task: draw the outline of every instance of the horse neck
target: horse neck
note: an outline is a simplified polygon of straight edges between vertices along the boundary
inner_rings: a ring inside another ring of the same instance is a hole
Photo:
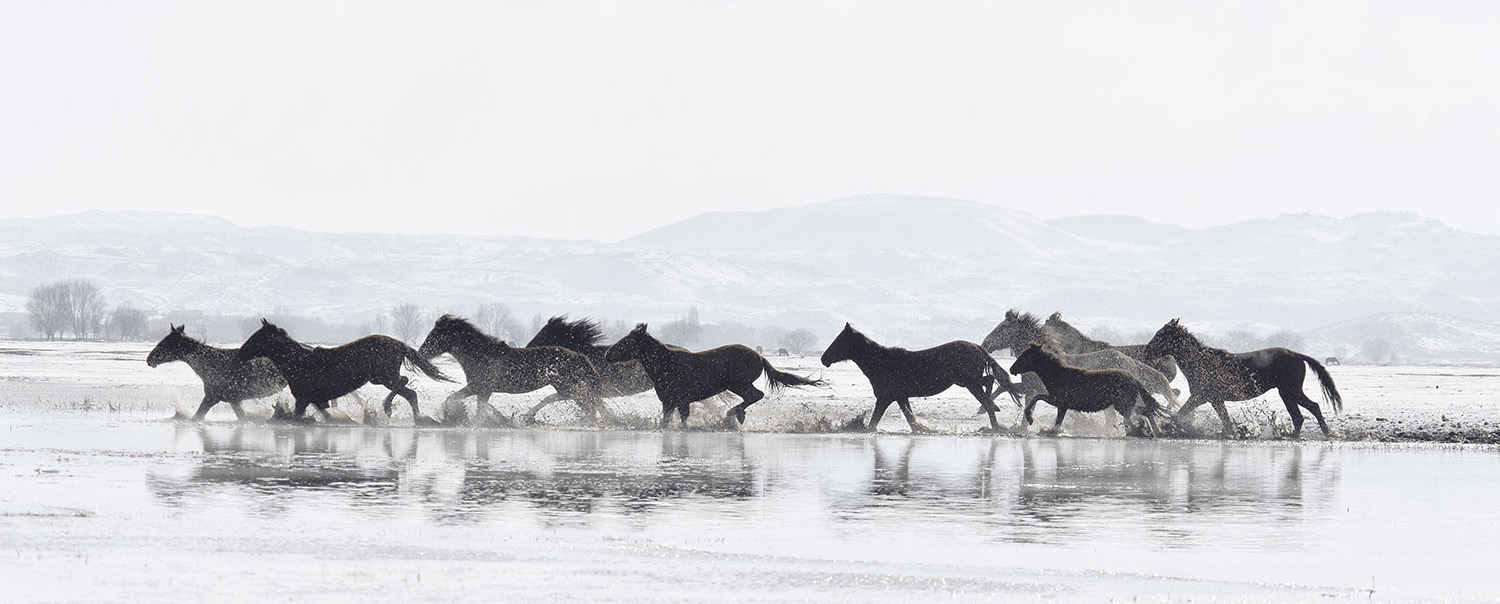
[[[850,346],[849,360],[861,367],[878,364],[894,356],[894,349],[882,345],[865,336],[853,338],[853,342]]]
[[[477,361],[490,359],[504,355],[511,350],[509,346],[500,344],[477,330],[463,329],[454,331],[453,344],[447,351],[462,365]]]
[[[276,349],[265,355],[282,373],[286,373],[286,369],[298,363],[308,355],[313,349],[306,345],[288,338],[282,343],[277,345]]]
[[[666,369],[670,362],[671,352],[663,343],[647,334],[637,340],[637,357],[648,373],[657,373]]]
[[[1056,345],[1067,350],[1077,350],[1085,352],[1090,352],[1107,348],[1108,344],[1088,337],[1075,327],[1068,323],[1061,321],[1053,322],[1049,321],[1042,327],[1055,338]]]
[[[1049,355],[1035,355],[1032,365],[1031,371],[1042,376],[1044,382],[1049,375],[1055,375],[1065,369],[1065,367],[1060,358]]]
[[[211,346],[197,340],[187,339],[189,350],[181,356],[181,360],[201,376],[206,372],[212,372],[235,365],[238,361],[234,351]]]
[[[1178,365],[1189,378],[1207,377],[1231,357],[1231,353],[1225,350],[1207,346],[1190,333],[1185,332],[1177,338],[1177,343],[1169,353],[1175,358]]]
[[[1035,344],[1062,350],[1061,346],[1056,335],[1040,325],[1034,324],[1020,323],[1013,332],[1013,341],[1009,342],[1013,350],[1017,348],[1023,350],[1028,346]]]

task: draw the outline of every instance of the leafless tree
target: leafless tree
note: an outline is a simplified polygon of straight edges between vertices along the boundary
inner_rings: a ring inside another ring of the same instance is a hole
[[[390,312],[392,329],[396,338],[410,344],[424,334],[424,311],[416,305],[411,303],[403,303],[392,307]]]
[[[689,346],[697,342],[702,334],[702,327],[700,323],[696,307],[691,307],[686,316],[664,324],[660,332],[660,337],[663,342],[685,347]]]
[[[815,334],[809,330],[804,328],[798,328],[783,335],[779,340],[779,345],[781,346],[800,353],[806,350],[816,342],[817,338]]]
[[[52,340],[61,335],[71,322],[69,315],[68,292],[62,283],[54,283],[33,288],[26,306],[31,325],[48,340]]]
[[[144,334],[147,324],[147,317],[145,312],[128,306],[122,306],[115,309],[108,322],[110,329],[122,340],[137,340]]]
[[[479,306],[476,310],[474,318],[481,330],[490,335],[512,343],[517,343],[523,327],[512,314],[511,308],[507,305],[502,303],[486,303]]]
[[[60,282],[67,292],[70,326],[76,340],[98,335],[101,330],[106,313],[104,298],[98,286],[90,280],[76,278]]]

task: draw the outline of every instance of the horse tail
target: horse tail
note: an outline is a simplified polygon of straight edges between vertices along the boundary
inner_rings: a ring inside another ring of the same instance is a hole
[[[794,387],[809,386],[823,387],[827,383],[823,380],[800,376],[778,370],[772,366],[767,358],[761,357],[763,367],[768,383],[768,391],[774,393],[788,386]]]
[[[985,398],[991,402],[1002,392],[1009,393],[1018,408],[1022,403],[1016,392],[1015,384],[1011,379],[1009,373],[992,357],[986,352],[985,359],[990,378],[985,387],[986,394]]]
[[[415,349],[409,346],[403,345],[403,352],[406,363],[408,367],[414,367],[429,377],[436,380],[448,382],[457,382],[445,374],[435,365],[430,361],[421,357]]]
[[[1318,376],[1323,394],[1326,400],[1331,403],[1335,411],[1341,413],[1343,408],[1342,398],[1338,392],[1331,376],[1323,365],[1312,357],[1299,353],[1292,353],[1309,365]]]

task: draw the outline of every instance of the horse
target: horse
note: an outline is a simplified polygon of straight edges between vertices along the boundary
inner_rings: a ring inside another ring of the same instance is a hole
[[[1091,370],[1118,369],[1130,372],[1150,391],[1163,397],[1170,407],[1177,407],[1176,390],[1171,387],[1169,379],[1153,367],[1126,354],[1117,348],[1108,348],[1086,353],[1068,353],[1060,344],[1057,332],[1029,312],[1023,313],[1013,309],[1007,311],[1005,318],[983,341],[984,350],[991,352],[1008,348],[1013,351],[1020,351],[1033,344],[1041,345],[1057,352],[1062,361],[1069,365]]]
[[[449,382],[453,381],[413,349],[397,339],[381,335],[367,336],[333,348],[311,347],[300,343],[290,337],[286,331],[263,318],[262,325],[239,349],[238,356],[243,362],[258,358],[268,358],[286,380],[295,400],[294,418],[303,419],[310,404],[327,420],[329,401],[352,392],[367,383],[373,383],[390,389],[383,406],[387,416],[391,415],[393,398],[398,395],[409,401],[417,425],[434,425],[438,422],[420,415],[416,393],[406,385],[410,379],[400,374],[403,361],[433,379]]]
[[[619,362],[608,362],[603,359],[610,346],[599,343],[605,337],[598,322],[587,318],[569,321],[566,316],[554,316],[527,342],[526,347],[549,346],[560,346],[587,356],[598,372],[605,388],[601,395],[608,397],[620,397],[641,393],[653,389],[653,384],[638,360]],[[560,392],[546,396],[542,401],[564,400],[565,396]]]
[[[451,315],[443,315],[436,322],[417,352],[421,358],[430,359],[445,353],[451,354],[463,369],[467,383],[444,401],[445,415],[450,415],[450,410],[461,409],[460,402],[468,396],[475,396],[480,404],[488,407],[488,400],[493,393],[524,394],[549,386],[556,388],[559,398],[548,397],[520,417],[529,422],[544,407],[559,400],[577,400],[590,421],[597,421],[601,413],[609,415],[600,394],[604,390],[601,377],[587,356],[559,346],[512,347],[500,339],[488,335],[465,319]]]
[[[1168,382],[1175,380],[1178,372],[1175,362],[1171,356],[1152,357],[1145,353],[1145,345],[1133,345],[1115,346],[1108,343],[1090,338],[1075,327],[1063,320],[1060,312],[1055,312],[1047,318],[1046,325],[1056,336],[1062,350],[1071,353],[1087,353],[1113,349],[1149,366],[1162,374]]]
[[[743,425],[748,407],[764,397],[765,393],[755,387],[754,382],[764,372],[768,391],[775,393],[784,387],[825,386],[825,381],[795,375],[775,369],[762,355],[743,345],[730,345],[699,352],[693,352],[668,346],[649,334],[645,323],[641,323],[623,338],[610,347],[605,356],[607,362],[619,362],[635,359],[639,360],[650,379],[662,404],[662,428],[669,426],[672,409],[678,412],[680,425],[686,426],[690,403],[714,397],[727,391],[740,397],[742,402],[725,413],[724,426],[733,428]]]
[[[240,403],[245,400],[268,397],[285,388],[287,383],[272,363],[265,359],[242,361],[237,357],[237,349],[217,348],[185,335],[185,326],[173,326],[169,324],[169,333],[155,346],[146,359],[148,366],[154,368],[161,364],[177,361],[185,362],[198,376],[203,383],[204,395],[199,407],[193,416],[193,420],[202,421],[211,408],[220,402],[228,402],[239,420],[247,419]]]
[[[1123,417],[1128,431],[1138,400],[1144,403],[1143,416],[1147,427],[1153,435],[1159,431],[1155,421],[1166,414],[1159,403],[1138,379],[1128,371],[1117,369],[1089,370],[1069,365],[1056,353],[1041,345],[1032,344],[1018,355],[1010,370],[1012,374],[1020,375],[1026,372],[1033,372],[1039,375],[1047,388],[1047,393],[1034,398],[1026,405],[1024,414],[1027,425],[1032,424],[1032,412],[1037,401],[1044,400],[1057,408],[1056,422],[1049,432],[1057,434],[1068,410],[1095,412],[1113,407]]]
[[[910,398],[936,395],[955,385],[965,388],[977,399],[988,416],[992,430],[1001,431],[996,415],[997,408],[993,401],[1000,391],[1011,391],[1012,383],[1004,369],[978,345],[964,341],[953,341],[930,348],[915,351],[881,345],[847,324],[819,358],[825,367],[847,360],[855,363],[870,382],[875,398],[875,404],[867,430],[874,432],[890,403],[896,402],[914,434],[930,431],[919,424],[911,408]],[[1021,404],[1013,391],[1011,397]]]
[[[1232,436],[1233,427],[1224,402],[1248,400],[1260,396],[1273,388],[1277,390],[1294,424],[1294,437],[1300,437],[1304,418],[1298,406],[1312,412],[1325,436],[1331,433],[1319,406],[1302,392],[1307,367],[1311,367],[1318,377],[1324,397],[1337,412],[1342,410],[1342,398],[1326,368],[1312,357],[1283,348],[1272,348],[1242,353],[1232,353],[1205,345],[1179,323],[1179,319],[1173,319],[1157,331],[1145,348],[1147,355],[1173,355],[1188,381],[1190,392],[1189,400],[1175,413],[1179,419],[1187,417],[1200,405],[1207,403],[1213,406],[1223,425],[1223,436]]]

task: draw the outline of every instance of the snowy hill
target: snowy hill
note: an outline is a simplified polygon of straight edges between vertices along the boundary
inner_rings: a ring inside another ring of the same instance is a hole
[[[704,321],[810,328],[827,338],[847,319],[882,341],[910,346],[981,337],[1011,307],[1119,320],[1124,325],[1150,326],[1175,316],[1199,324],[1253,323],[1301,330],[1378,313],[1434,313],[1480,322],[1500,322],[1500,238],[1466,233],[1416,215],[1380,213],[1340,219],[1300,214],[1195,230],[1125,217],[1079,217],[1045,222],[1000,206],[959,200],[872,195],[762,212],[710,213],[615,243],[445,235],[314,233],[279,227],[243,228],[213,217],[131,212],[0,220],[0,311],[20,311],[32,286],[67,277],[90,277],[104,285],[110,301],[161,311],[187,308],[249,316],[276,310],[352,322],[404,301],[442,311],[471,312],[478,303],[505,301],[521,316],[567,312],[626,320],[666,321],[697,305]]]
[[[1309,350],[1319,350],[1347,361],[1366,363],[1398,362],[1403,363],[1466,362],[1491,364],[1500,361],[1500,324],[1472,321],[1449,316],[1417,313],[1384,313],[1336,323],[1310,331],[1307,335]]]

